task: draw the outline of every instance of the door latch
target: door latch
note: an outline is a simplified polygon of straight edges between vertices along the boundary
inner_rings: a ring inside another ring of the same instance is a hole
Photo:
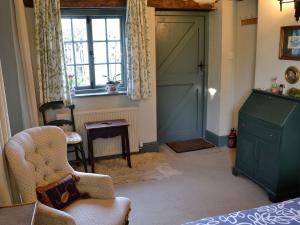
[[[200,64],[198,66],[201,72],[203,72],[205,66],[202,60],[201,60]]]

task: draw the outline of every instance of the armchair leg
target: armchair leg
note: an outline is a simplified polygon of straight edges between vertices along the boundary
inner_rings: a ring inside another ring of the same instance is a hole
[[[87,163],[84,151],[82,143],[79,145],[79,150],[81,154],[82,158],[82,161],[84,166],[85,172],[88,172],[87,167]]]
[[[129,216],[131,209],[129,209],[129,211],[127,215],[125,220],[124,225],[129,225]]]
[[[76,161],[79,161],[79,157],[78,150],[80,151],[80,147],[76,145],[74,147],[75,153]],[[78,167],[80,164],[80,163],[76,163]]]

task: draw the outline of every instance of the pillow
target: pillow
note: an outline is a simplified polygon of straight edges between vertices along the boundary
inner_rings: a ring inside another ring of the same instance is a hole
[[[79,177],[77,177],[71,174],[69,174],[64,178],[56,182],[46,185],[47,186],[37,187],[36,189],[38,200],[42,203],[50,207],[61,210],[75,201],[81,198],[81,196],[76,186],[76,182],[79,181]]]

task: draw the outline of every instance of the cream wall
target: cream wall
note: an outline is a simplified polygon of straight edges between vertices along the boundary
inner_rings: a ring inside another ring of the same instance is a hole
[[[207,130],[219,135],[220,113],[220,103],[221,71],[221,64],[222,58],[220,49],[222,49],[222,31],[221,27],[222,21],[222,4],[218,2],[218,10],[210,12],[209,17],[209,38],[208,73],[208,88],[212,88],[217,90],[215,96],[210,96],[208,92],[207,107]]]
[[[208,75],[208,89],[212,88],[217,90],[215,96],[211,96],[208,92],[207,119],[207,130],[219,136],[226,135],[231,126],[232,121],[233,97],[234,92],[233,87],[233,83],[235,48],[234,42],[235,40],[234,30],[235,32],[235,14],[236,2],[232,1],[220,1],[217,6],[219,8],[215,11],[210,12],[209,21],[210,22],[209,29],[209,52]]]
[[[295,21],[294,14],[294,6],[292,3],[288,3],[284,4],[282,12],[280,12],[279,4],[277,0],[259,0],[258,11],[258,15],[259,19],[258,23],[257,46],[256,68],[255,81],[255,87],[258,88],[265,89],[270,88],[271,84],[271,79],[278,76],[278,83],[285,83],[288,88],[292,86],[287,84],[284,78],[284,73],[287,67],[291,66],[295,66],[300,69],[300,61],[279,60],[278,57],[279,50],[280,30],[280,26],[300,25],[300,23]],[[295,86],[299,88],[300,86],[300,81]]]
[[[138,107],[138,126],[140,137],[140,142],[146,143],[153,142],[157,142],[156,112],[156,64],[155,37],[155,12],[154,8],[147,7],[147,13],[149,24],[150,55],[151,59],[151,72],[150,76],[151,88],[151,96],[149,99],[141,101],[131,101],[126,95],[106,96],[100,96],[86,97],[74,98],[73,101],[76,106],[76,110],[85,110],[102,109],[106,109],[124,107],[129,107],[133,106]],[[26,13],[30,38],[31,52],[33,57],[35,57],[34,28],[34,18],[33,9],[27,8]],[[37,59],[33,58],[33,62],[35,63]],[[36,71],[36,65],[32,65],[34,66],[34,71]]]
[[[237,11],[236,38],[236,53],[234,81],[234,100],[233,127],[237,127],[238,121],[238,113],[240,108],[247,98],[251,92],[254,86],[254,85],[256,54],[257,25],[255,24],[243,26],[241,24],[241,19],[253,18],[257,17],[257,0],[245,0],[237,3]]]
[[[236,45],[235,47],[236,39],[236,11],[237,3],[233,1],[222,1],[223,4],[222,9],[223,16],[222,17],[222,62],[221,66],[222,70],[221,79],[221,87],[220,94],[221,92],[220,115],[220,123],[219,136],[223,136],[228,134],[232,126],[233,113],[234,99],[235,87],[234,82],[235,62],[236,54],[235,56]]]
[[[232,1],[219,1],[217,10],[210,13],[210,25],[209,36],[210,34],[209,53],[208,82],[208,88],[215,88],[217,92],[213,99],[208,93],[207,120],[207,130],[219,136],[224,136],[228,134],[230,129],[237,126],[238,111],[251,91],[254,86],[254,78],[256,51],[256,25],[241,26],[240,21],[243,18],[251,18],[257,16],[257,0],[245,0],[240,2]]]
[[[213,88],[217,90],[215,96],[211,96],[208,92],[207,119],[207,130],[219,136],[226,135],[231,128],[234,99],[234,81],[235,59],[235,35],[236,13],[236,2],[232,1],[220,1],[218,4],[218,9],[210,13],[209,19],[210,23],[209,32],[209,54],[208,77],[208,89]]]

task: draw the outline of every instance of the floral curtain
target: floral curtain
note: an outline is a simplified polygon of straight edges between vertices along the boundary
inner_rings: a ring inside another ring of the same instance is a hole
[[[146,0],[127,0],[127,9],[126,32],[127,61],[128,91],[127,89],[128,95],[132,100],[137,100],[149,98],[150,94],[150,59],[149,54],[147,34],[148,30],[146,14]]]
[[[40,104],[52,101],[63,100],[69,104],[71,100],[63,58],[63,48],[61,24],[60,5],[60,0],[34,0],[35,24],[35,34],[37,53],[37,61],[39,84]]]

